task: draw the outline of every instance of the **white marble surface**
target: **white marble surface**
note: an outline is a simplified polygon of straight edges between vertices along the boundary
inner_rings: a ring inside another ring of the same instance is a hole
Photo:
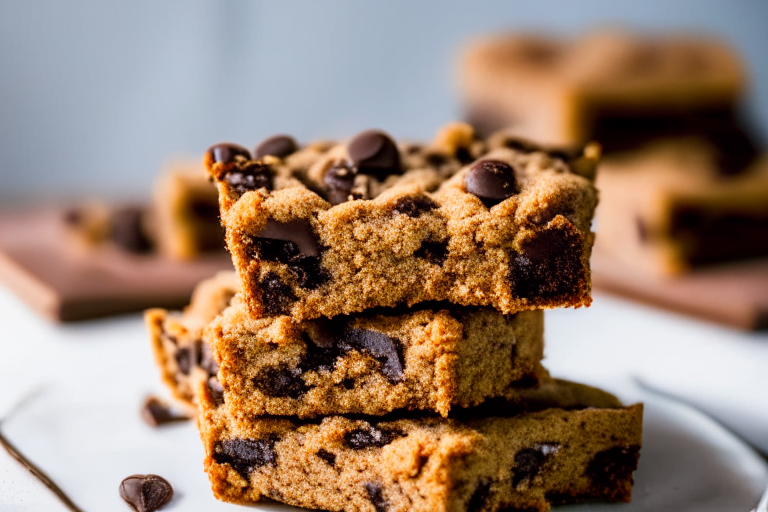
[[[646,402],[645,441],[632,505],[583,505],[562,510],[748,511],[768,483],[768,467],[749,447],[700,412],[635,386],[636,376],[651,386],[681,395],[768,452],[768,371],[768,336],[742,333],[711,326],[599,295],[590,309],[553,311],[547,314],[547,365],[553,374],[606,386],[630,401],[640,399]],[[4,327],[0,348],[0,406],[1,430],[28,456],[50,474],[85,511],[128,509],[117,496],[118,483],[128,474],[154,472],[165,476],[176,488],[176,496],[166,510],[205,511],[238,509],[213,500],[201,465],[201,450],[194,427],[190,423],[154,430],[143,424],[137,415],[140,402],[147,393],[163,393],[152,362],[140,315],[68,325],[53,325],[42,321],[5,289],[0,286],[0,321]],[[0,450],[0,511],[66,510],[30,474]],[[258,506],[261,510],[289,510],[281,505]]]

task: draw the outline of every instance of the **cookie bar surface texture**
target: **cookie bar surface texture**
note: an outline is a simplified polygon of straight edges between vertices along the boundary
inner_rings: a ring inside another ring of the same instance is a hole
[[[512,400],[520,399],[520,389],[535,386],[542,372],[539,364],[543,356],[543,312],[528,311],[506,316],[488,307],[419,309],[403,312],[382,311],[295,323],[288,317],[251,319],[245,306],[236,299],[231,307],[211,323],[205,334],[220,365],[219,377],[226,403],[242,417],[266,415],[313,417],[334,414],[362,414],[379,415],[402,409],[422,410],[446,416],[453,407],[471,407],[489,398],[502,397]]]
[[[372,136],[367,131],[348,142],[321,149],[314,144],[284,158],[269,156],[253,161],[248,150],[230,145],[213,146],[206,155],[206,167],[218,184],[221,215],[227,242],[253,317],[289,315],[298,321],[358,312],[377,307],[409,306],[426,301],[447,301],[460,305],[491,306],[506,314],[532,309],[587,305],[591,302],[589,259],[593,237],[589,228],[597,197],[592,181],[600,150],[596,145],[568,157],[533,147],[515,145],[495,146],[489,141],[468,141],[467,147],[436,158],[420,158],[387,138],[360,149],[359,138]],[[458,155],[471,163],[464,166]]]
[[[354,419],[333,415],[314,422],[274,418],[239,419],[229,414],[228,405],[216,406],[204,389],[200,388],[200,429],[206,455],[204,464],[217,499],[244,504],[268,499],[302,507],[334,511],[394,512],[493,511],[508,509],[547,511],[552,504],[592,499],[629,502],[633,476],[638,460],[642,434],[642,405],[623,407],[610,395],[593,390],[569,390],[569,394],[589,398],[586,402],[570,403],[568,408],[535,409],[535,400],[528,403],[535,410],[515,415],[455,419],[435,418],[399,419],[378,418]],[[554,380],[553,385],[563,387],[586,387]]]

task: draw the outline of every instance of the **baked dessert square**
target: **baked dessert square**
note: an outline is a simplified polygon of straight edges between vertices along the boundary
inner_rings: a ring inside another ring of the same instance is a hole
[[[306,508],[350,512],[429,512],[479,510],[491,512],[504,509],[548,511],[551,504],[588,500],[629,501],[642,438],[642,404],[624,407],[612,395],[587,386],[554,380],[532,391],[526,399],[527,410],[500,404],[464,412],[461,417],[348,417],[336,415],[312,421],[285,418],[245,417],[232,414],[229,404],[221,405],[200,385],[200,430],[205,452],[205,467],[217,499],[244,504],[268,499]]]
[[[614,258],[640,270],[661,275],[679,274],[702,266],[749,258],[768,256],[768,159],[763,156],[739,174],[724,173],[717,160],[715,150],[699,139],[662,141],[636,151],[617,154],[604,160],[598,182],[602,195],[599,209],[597,246],[601,254]]]
[[[442,128],[432,145],[397,143],[380,131],[365,131],[344,144],[316,143],[300,148],[294,141],[266,154],[261,145],[254,152],[228,143],[214,146],[205,155],[205,165],[218,186],[221,217],[227,241],[250,312],[254,317],[288,315],[296,321],[354,313],[377,307],[411,306],[426,301],[446,301],[465,306],[491,306],[506,314],[524,310],[587,305],[591,302],[589,259],[593,238],[589,227],[598,196],[592,182],[601,150],[595,144],[570,153],[547,149],[500,134],[485,140],[477,139],[471,127],[458,123]]]
[[[488,132],[507,127],[524,136],[542,143],[569,146],[596,140],[602,144],[606,153],[635,147],[650,140],[673,136],[702,135],[720,149],[731,168],[743,168],[756,153],[756,146],[736,112],[747,85],[746,71],[740,58],[732,48],[714,38],[690,34],[634,34],[626,30],[615,29],[593,32],[573,39],[521,34],[501,34],[478,39],[470,43],[460,59],[459,76],[469,120],[482,131]]]
[[[245,304],[236,297],[231,306],[207,327],[203,338],[213,346],[213,355],[219,366],[218,378],[223,389],[223,398],[232,412],[249,418],[262,415],[314,417],[336,414],[357,414],[380,415],[399,410],[419,410],[435,412],[445,416],[454,408],[478,405],[487,399],[503,397],[510,401],[519,400],[523,389],[537,385],[541,371],[540,362],[543,357],[543,312],[527,311],[506,315],[487,307],[458,307],[447,304],[426,304],[407,310],[377,309],[354,315],[297,322],[286,316],[252,319]]]

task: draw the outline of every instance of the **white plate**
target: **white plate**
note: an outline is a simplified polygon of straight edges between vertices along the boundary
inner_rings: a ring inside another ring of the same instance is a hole
[[[138,408],[145,394],[163,391],[152,363],[143,323],[138,316],[67,326],[51,326],[40,321],[0,289],[0,323],[10,326],[3,334],[0,365],[0,418],[9,413],[11,400],[29,396],[0,426],[7,437],[56,481],[84,511],[129,510],[118,496],[118,485],[125,476],[136,473],[156,473],[168,479],[175,488],[175,499],[163,510],[193,512],[240,509],[214,500],[202,467],[202,449],[193,423],[150,429],[139,419]],[[646,404],[644,440],[632,504],[588,504],[558,508],[563,511],[746,512],[752,508],[768,482],[768,466],[751,449],[710,418],[684,405],[609,379],[607,387],[617,392],[626,402],[642,401]],[[0,511],[65,511],[0,449]],[[273,504],[253,507],[258,510],[297,510]]]

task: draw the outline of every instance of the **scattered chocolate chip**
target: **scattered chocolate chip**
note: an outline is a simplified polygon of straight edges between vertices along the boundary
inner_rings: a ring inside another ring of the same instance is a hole
[[[342,380],[342,385],[345,389],[350,390],[354,388],[355,386],[355,380],[351,378],[346,378]]]
[[[173,496],[173,488],[165,479],[157,475],[137,475],[128,476],[120,484],[119,491],[120,497],[127,503],[137,512],[153,512],[161,508],[169,502]]]
[[[295,274],[300,287],[311,290],[316,289],[329,280],[330,276],[322,266],[322,262],[321,257],[307,257],[301,258],[289,265],[290,270]]]
[[[381,332],[354,328],[346,328],[343,333],[343,338],[339,342],[339,346],[346,351],[353,349],[365,350],[381,364],[381,371],[393,385],[404,380],[404,365],[400,341]]]
[[[481,512],[487,503],[491,495],[490,491],[491,481],[489,478],[481,478],[475,490],[469,500],[466,508],[467,512],[471,511],[474,512]]]
[[[437,168],[441,168],[446,165],[450,162],[450,158],[442,153],[431,152],[425,155],[425,161],[429,167]]]
[[[439,266],[443,264],[447,257],[448,253],[448,245],[447,240],[443,242],[423,242],[419,249],[413,254],[418,258],[426,259],[429,262]]]
[[[322,459],[331,466],[335,467],[336,455],[322,448],[315,454]]]
[[[581,260],[581,243],[578,234],[562,229],[551,229],[540,232],[522,245],[522,252],[511,255],[510,278],[513,284],[513,292],[516,297],[531,299],[539,298],[552,299],[572,293],[580,287],[584,272]]]
[[[389,502],[383,497],[383,488],[381,484],[376,482],[366,482],[364,485],[370,500],[374,506],[376,512],[386,512],[389,506]]]
[[[125,207],[114,210],[111,217],[109,236],[111,241],[126,251],[134,253],[146,253],[152,250],[152,243],[150,238],[144,227],[144,219],[145,213],[144,209],[137,207]]]
[[[440,206],[428,196],[422,195],[417,196],[408,196],[400,198],[397,200],[392,210],[393,214],[403,214],[412,217],[417,217],[423,213],[436,209]]]
[[[174,356],[179,370],[185,375],[189,375],[198,358],[196,347],[195,345],[188,345],[183,347],[179,347],[175,352]]]
[[[465,147],[458,147],[456,151],[455,155],[461,164],[465,165],[471,162],[475,159],[471,153],[469,148]]]
[[[538,443],[530,448],[524,448],[517,452],[514,459],[515,465],[512,470],[513,475],[512,480],[513,487],[516,487],[523,482],[530,482],[541,470],[550,457],[559,451],[561,445],[558,443]]]
[[[211,376],[215,376],[218,372],[219,367],[218,364],[214,358],[212,352],[211,347],[208,343],[198,340],[199,346],[199,366]]]
[[[268,273],[259,281],[259,285],[262,295],[262,303],[267,316],[274,316],[288,314],[292,305],[297,299],[291,288],[283,282],[277,274],[273,273]]]
[[[247,480],[250,473],[255,469],[267,465],[276,466],[277,462],[277,454],[274,448],[276,438],[272,437],[267,439],[244,439],[236,438],[219,442],[215,447],[213,457],[216,462],[220,464],[228,464]]]
[[[190,419],[188,416],[172,409],[167,403],[154,396],[150,396],[144,402],[141,409],[141,417],[146,423],[153,427],[157,427],[165,424],[182,421]]]
[[[222,179],[233,188],[238,195],[242,195],[249,191],[256,190],[261,188],[272,189],[272,174],[269,165],[257,162],[251,162],[245,167],[229,171],[225,173]]]
[[[401,174],[403,170],[401,164],[398,148],[390,137],[383,132],[376,130],[368,130],[359,134],[351,140],[348,146],[348,153],[357,168],[359,173],[371,175],[381,181],[391,174]]]
[[[340,204],[348,201],[351,197],[354,199],[362,199],[368,197],[354,197],[353,190],[355,187],[355,178],[357,175],[357,169],[352,162],[344,160],[339,160],[333,164],[323,177],[323,181],[326,191],[326,198],[334,205]]]
[[[214,401],[215,406],[219,406],[224,404],[224,389],[217,377],[213,376],[208,379],[207,384],[208,391],[211,397]]]
[[[283,134],[270,137],[261,142],[254,150],[254,159],[260,159],[268,155],[283,159],[298,150],[298,145],[294,138],[288,135],[281,135]]]
[[[290,368],[283,366],[279,367],[272,367],[264,369],[253,381],[254,385],[265,394],[274,397],[288,397],[296,399],[300,397],[306,392],[307,388],[302,379],[302,370],[298,368]]]
[[[515,176],[513,168],[506,163],[496,160],[482,160],[473,164],[465,178],[465,183],[466,191],[475,195],[480,198],[488,208],[517,193]]]
[[[350,447],[354,449],[362,449],[370,447],[382,447],[394,441],[394,440],[401,435],[397,432],[382,430],[372,426],[365,428],[360,428],[349,431],[344,436],[345,440]]]
[[[292,220],[284,223],[278,222],[272,219],[268,219],[265,227],[254,240],[257,241],[265,239],[283,242],[284,246],[280,254],[276,254],[274,258],[285,263],[289,262],[293,258],[297,256],[318,256],[320,253],[320,247],[318,241],[311,224],[308,219],[302,219]],[[266,254],[264,259],[270,259],[271,254]]]
[[[215,163],[227,164],[235,161],[235,157],[240,156],[246,159],[250,160],[251,158],[250,152],[245,148],[236,144],[226,143],[215,145],[208,149],[211,161]]]
[[[613,488],[620,482],[629,479],[637,467],[640,447],[636,446],[624,447],[617,446],[598,453],[589,464],[585,473],[592,481],[596,486],[607,488]]]

